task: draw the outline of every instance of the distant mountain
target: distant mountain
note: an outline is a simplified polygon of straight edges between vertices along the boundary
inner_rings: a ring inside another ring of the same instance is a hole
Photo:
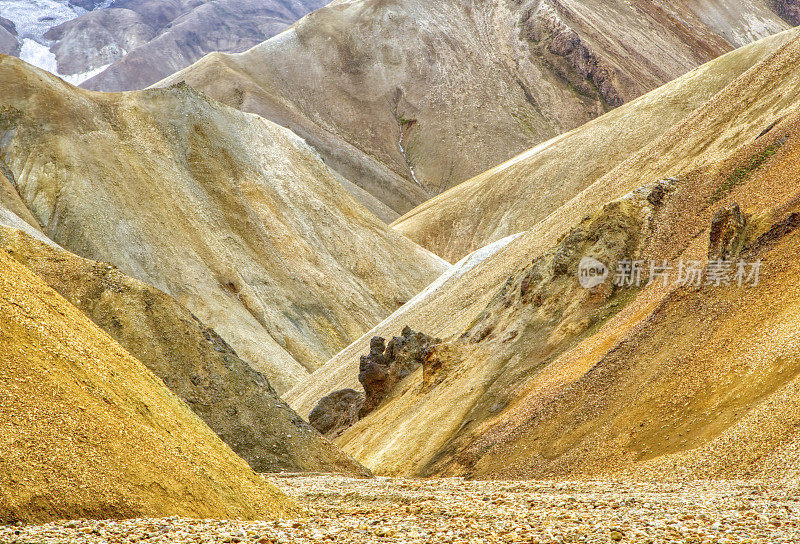
[[[370,194],[357,196],[384,220],[391,220],[445,190],[540,143],[576,127],[671,80],[732,49],[790,27],[769,0],[688,2],[681,0],[527,0],[519,1],[338,0],[304,18],[292,29],[247,52],[236,55],[212,54],[167,80],[165,84],[183,80],[234,107],[259,114],[293,130],[318,150],[331,167]]]
[[[281,32],[305,14],[325,4],[324,0],[68,0],[0,0],[0,16],[16,24],[18,37],[0,20],[0,52],[21,56],[26,61],[60,75],[74,84],[85,83],[88,88],[110,91],[141,89],[188,65],[211,51],[239,52],[243,51]]]
[[[14,23],[7,19],[0,17],[0,53],[10,55],[17,55],[19,52],[20,44],[18,35]]]

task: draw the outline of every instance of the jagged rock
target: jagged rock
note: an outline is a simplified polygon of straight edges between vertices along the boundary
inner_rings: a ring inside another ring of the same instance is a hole
[[[679,180],[672,178],[667,178],[656,183],[647,198],[648,202],[655,207],[659,206],[663,203],[665,196],[675,190],[675,185]]]
[[[741,210],[738,204],[734,204],[730,207],[720,209],[712,218],[708,256],[709,260],[729,260],[738,256],[744,239],[748,218]]]
[[[358,380],[364,388],[364,393],[349,389],[338,390],[322,398],[309,415],[309,423],[321,433],[331,438],[336,437],[353,424],[373,411],[382,403],[401,380],[423,365],[433,351],[433,347],[441,343],[440,339],[434,338],[405,326],[400,335],[393,337],[387,344],[384,338],[377,336],[370,340],[370,354],[361,356]]]
[[[330,438],[335,437],[359,420],[359,412],[364,403],[365,395],[352,389],[343,389],[332,393],[321,399],[309,416],[309,423],[322,434]]]
[[[365,400],[360,410],[360,417],[364,417],[380,405],[399,381],[421,366],[430,347],[441,342],[423,333],[413,331],[406,325],[398,338],[394,337],[387,346],[383,337],[373,337],[370,343],[370,354],[361,357],[360,364],[359,381],[365,389]]]

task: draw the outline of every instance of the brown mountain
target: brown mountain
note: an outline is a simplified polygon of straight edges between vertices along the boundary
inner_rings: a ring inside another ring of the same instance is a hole
[[[518,2],[460,0],[443,4],[432,1],[336,1],[304,18],[290,30],[240,55],[213,54],[166,80],[165,84],[183,81],[232,106],[261,115],[293,130],[319,151],[329,165],[372,196],[356,196],[382,218],[390,220],[443,191],[535,145],[574,128],[732,49],[789,27],[766,0],[726,2],[529,0]]]
[[[798,388],[797,297],[800,213],[796,179],[798,163],[798,103],[800,46],[795,29],[778,41],[769,40],[737,54],[762,50],[761,59],[742,72],[733,55],[713,62],[733,66],[729,84],[642,148],[638,149],[525,233],[476,252],[462,260],[451,275],[334,358],[305,385],[294,388],[287,396],[299,413],[307,413],[321,396],[344,387],[358,387],[359,355],[367,354],[370,335],[392,336],[405,325],[446,340],[426,355],[421,368],[400,382],[381,405],[338,437],[337,443],[363,463],[383,474],[465,475],[482,478],[566,478],[629,475],[645,478],[796,478],[800,470],[796,461]],[[617,266],[629,258],[668,267],[671,281],[647,283],[647,268],[640,287],[615,285]],[[611,272],[588,290],[579,283],[579,265],[585,256],[599,261]],[[678,282],[681,264],[694,263],[701,273],[699,282]],[[713,276],[714,262],[727,267],[726,275]],[[660,99],[669,101],[676,87],[668,87]],[[758,282],[752,274],[755,263],[760,263]],[[745,275],[737,281],[740,262]]]
[[[307,144],[290,132],[256,116],[240,112],[213,101],[184,86],[124,94],[102,94],[81,90],[11,57],[0,57],[0,158],[7,178],[46,234],[64,248],[83,257],[116,265],[121,272],[155,287],[177,300],[224,339],[241,357],[266,376],[277,392],[284,391],[417,293],[448,267],[442,260],[397,234],[350,198],[339,181]]]
[[[395,229],[444,258],[453,262],[485,245],[531,228],[588,187],[598,178],[620,165],[633,153],[656,140],[672,126],[689,115],[765,56],[793,38],[793,33],[782,33],[752,45],[741,48],[680,78],[581,127],[542,144],[445,192],[414,209],[392,225]]]

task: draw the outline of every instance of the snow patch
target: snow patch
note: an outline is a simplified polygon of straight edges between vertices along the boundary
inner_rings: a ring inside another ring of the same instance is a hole
[[[0,0],[0,16],[12,21],[16,27],[18,35],[22,38],[30,38],[42,44],[44,34],[52,28],[86,13],[83,9],[69,4],[68,0]]]
[[[48,47],[30,38],[25,38],[22,42],[19,55],[20,59],[32,65],[57,75],[57,63],[55,54],[51,52]]]
[[[444,273],[426,288],[389,316],[361,337],[356,343],[376,336],[381,329],[398,319],[412,309],[422,304],[447,283],[464,275],[497,253],[526,232],[525,231],[507,237],[492,243],[468,255]]]
[[[84,82],[99,74],[111,66],[111,64],[107,64],[83,73],[78,74],[66,75],[60,75],[55,72],[54,73],[69,83],[73,85],[79,85]]]

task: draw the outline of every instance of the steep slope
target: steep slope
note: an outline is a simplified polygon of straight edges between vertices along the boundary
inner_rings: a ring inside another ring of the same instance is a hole
[[[265,378],[246,363],[212,330],[200,323],[188,310],[160,291],[122,274],[110,265],[82,259],[55,245],[36,240],[18,230],[0,226],[0,245],[10,256],[30,269],[79,309],[161,379],[176,394],[216,433],[257,472],[297,471],[335,471],[355,475],[364,474],[363,469],[314,431],[278,397]]]
[[[254,472],[224,444],[144,366],[26,268],[0,250],[0,361],[0,426],[0,521],[45,520],[87,517],[127,517],[183,515],[195,517],[260,518],[290,515],[298,510],[286,498]]]
[[[800,159],[800,106],[798,102],[800,42],[792,40],[754,66],[665,134],[628,158],[529,231],[473,256],[491,255],[459,277],[449,279],[426,300],[384,322],[372,332],[391,337],[404,325],[450,340],[430,354],[420,370],[403,380],[384,404],[344,432],[336,442],[367,466],[386,474],[465,475],[476,477],[593,477],[616,474],[664,478],[742,477],[795,478],[800,471],[792,452],[798,440],[796,380],[800,373],[796,327],[800,198],[795,180]],[[612,286],[616,266],[627,258],[669,264],[675,281],[681,265],[695,260],[702,273],[715,258],[761,262],[761,281],[738,286],[733,276],[731,285],[689,284],[655,282],[637,289]],[[353,386],[358,377],[358,355],[368,352],[367,337],[346,349],[313,376],[306,388],[296,387],[286,398],[303,415],[315,405],[311,394]],[[612,274],[588,291],[578,284],[579,264],[584,256],[599,259]]]
[[[19,52],[20,44],[14,23],[7,19],[0,17],[0,54],[17,55]]]
[[[12,57],[0,57],[0,158],[10,180],[48,236],[63,247],[83,257],[116,265],[121,271],[169,294],[219,334],[281,393],[417,293],[447,267],[445,262],[400,236],[351,199],[335,176],[305,143],[289,131],[264,120],[221,105],[184,86],[125,94],[102,94],[79,90]]]
[[[235,107],[261,115],[293,130],[319,151],[328,164],[400,215],[431,197],[535,145],[578,126],[736,47],[788,28],[766,0],[723,2],[645,2],[565,0],[527,0],[518,2],[459,0],[455,2],[340,0],[305,17],[290,30],[239,56],[213,54],[166,80],[165,84],[184,81]]]
[[[392,225],[395,229],[443,258],[455,262],[467,254],[494,241],[531,228],[631,155],[654,140],[706,102],[733,80],[780,46],[800,36],[795,28],[736,50],[685,75],[680,78],[577,129],[548,141],[455,187],[417,207]]]

